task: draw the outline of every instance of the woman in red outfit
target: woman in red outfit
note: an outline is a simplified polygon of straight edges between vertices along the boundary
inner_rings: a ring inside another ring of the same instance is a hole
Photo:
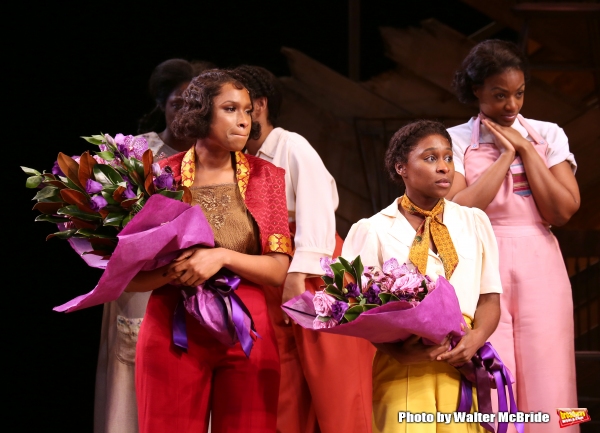
[[[252,130],[251,112],[253,107],[248,91],[225,71],[209,70],[195,78],[183,94],[184,105],[175,118],[173,129],[179,136],[197,139],[192,149],[161,161],[161,165],[171,167],[177,181],[191,189],[194,204],[200,205],[214,232],[215,248],[192,248],[183,253],[169,265],[154,271],[140,272],[128,286],[127,291],[153,291],[139,335],[136,363],[136,385],[140,432],[206,432],[212,411],[211,432],[275,432],[279,381],[279,360],[275,337],[268,315],[262,285],[281,285],[285,279],[291,250],[285,195],[284,172],[270,163],[241,153]],[[186,312],[188,348],[186,352],[173,343],[173,315],[181,296],[181,289],[172,285],[197,286],[216,274],[223,267],[243,278],[236,292],[249,310],[260,338],[255,341],[250,357],[246,357],[239,343],[229,348],[217,340]]]

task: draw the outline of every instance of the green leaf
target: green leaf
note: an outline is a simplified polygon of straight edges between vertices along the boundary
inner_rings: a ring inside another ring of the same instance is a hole
[[[32,176],[27,178],[26,183],[26,187],[29,188],[36,188],[43,182],[44,178],[41,176]]]
[[[96,164],[93,169],[93,173],[96,180],[104,185],[105,184],[118,184],[124,181],[121,175],[113,168],[107,165],[100,164]]]
[[[53,186],[46,186],[35,195],[34,200],[40,200],[47,199],[47,200],[58,197],[60,198],[60,190],[57,188]]]
[[[177,191],[161,190],[157,193],[162,195],[179,201],[182,199],[184,192],[183,190]]]
[[[120,227],[124,219],[127,215],[127,214],[120,213],[114,212],[116,213],[109,213],[105,219],[104,218],[103,224],[106,226],[111,226]]]
[[[106,199],[108,204],[117,204],[119,203],[115,200],[114,200],[112,192],[106,190],[102,190],[101,193],[102,197]]]
[[[59,231],[61,232],[56,232],[49,236],[53,236],[56,237],[60,239],[68,239],[72,237],[76,234],[77,230],[78,229],[69,229],[71,230]]]
[[[75,205],[70,205],[62,208],[57,211],[58,214],[72,216],[83,220],[88,221],[96,222],[102,219],[101,215],[96,213],[92,214],[81,210]]]
[[[320,278],[326,283],[324,284],[330,285],[334,284],[334,279],[326,275],[324,275]]]
[[[88,142],[92,144],[97,145],[103,144],[104,140],[104,137],[95,135],[95,136],[88,137],[84,136],[80,137],[82,138]],[[100,139],[99,137],[100,137],[102,138]]]
[[[352,265],[355,271],[356,275],[355,276],[358,283],[361,279],[361,277],[364,272],[364,268],[360,255],[359,255],[352,261]]]
[[[87,195],[87,193],[81,188],[69,179],[65,177],[60,177],[64,184],[65,183],[66,184],[68,188],[75,190]]]
[[[117,240],[116,231],[111,228],[108,227],[104,228],[99,228],[95,230],[87,229],[81,229],[77,230],[77,234],[84,236],[88,238],[94,238],[112,239]]]
[[[54,223],[65,223],[69,221],[69,219],[64,217],[59,217],[51,215],[43,214],[42,215],[38,215],[35,219],[35,221],[44,221]]]
[[[351,264],[347,260],[340,256],[341,257],[338,257],[339,262],[343,265],[345,271],[350,273],[350,274],[354,276],[354,277],[357,282],[360,281],[360,280],[356,274],[355,276],[355,270]]]
[[[122,225],[123,229],[131,220],[134,216],[134,214],[130,213],[123,219]]]
[[[109,151],[104,151],[102,152],[96,152],[97,157],[98,156],[106,161],[111,161],[115,159],[113,152]]]
[[[105,139],[104,135],[92,135],[91,138],[94,139],[99,140],[103,142],[107,140]]]
[[[345,268],[343,264],[338,262],[339,263],[334,263],[329,266],[332,270],[334,274],[334,278],[335,284],[339,289],[343,288],[343,274],[345,270]]]
[[[344,318],[349,322],[355,320],[363,311],[363,310],[362,306],[358,305],[359,306],[354,306],[349,308],[344,315]]]
[[[43,174],[34,169],[22,166],[20,168],[27,174],[33,176],[39,176]]]
[[[346,302],[347,302],[346,298],[344,297],[342,292],[334,286],[333,285],[329,285],[324,289],[325,293],[326,293],[332,296],[341,301]]]

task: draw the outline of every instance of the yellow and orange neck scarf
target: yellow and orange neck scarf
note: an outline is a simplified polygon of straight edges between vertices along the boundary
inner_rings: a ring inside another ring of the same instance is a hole
[[[417,207],[405,194],[401,199],[400,204],[410,214],[423,216],[425,219],[422,224],[418,227],[417,232],[409,253],[409,259],[418,269],[425,276],[427,266],[429,246],[429,238],[432,238],[444,267],[445,275],[446,279],[449,280],[458,264],[458,256],[447,227],[442,222],[439,218],[439,215],[443,214],[445,202],[442,198],[430,212]]]

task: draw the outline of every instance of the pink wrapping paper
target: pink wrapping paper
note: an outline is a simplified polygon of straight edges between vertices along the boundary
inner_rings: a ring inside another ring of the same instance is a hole
[[[439,277],[436,283],[436,288],[432,291],[415,307],[403,301],[391,302],[362,313],[353,321],[329,328],[315,330],[312,325],[316,315],[312,299],[314,295],[308,291],[294,298],[282,305],[283,309],[296,323],[304,328],[320,332],[364,338],[374,343],[382,343],[402,341],[414,334],[418,335],[436,344],[441,344],[448,334],[458,338],[464,334],[460,326],[464,321],[454,289],[450,283],[443,277]]]
[[[70,312],[116,300],[123,292],[129,282],[140,270],[152,270],[167,264],[175,258],[181,250],[195,245],[214,246],[214,239],[212,230],[200,208],[157,194],[150,197],[142,209],[118,235],[119,240],[116,248],[107,264],[104,272],[95,288],[87,294],[79,296],[64,304],[53,308],[57,312]],[[76,251],[80,245],[71,244]]]

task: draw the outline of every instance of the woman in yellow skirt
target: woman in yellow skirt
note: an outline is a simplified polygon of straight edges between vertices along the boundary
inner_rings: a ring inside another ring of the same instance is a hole
[[[440,275],[448,279],[455,289],[461,310],[469,326],[460,342],[451,350],[448,339],[440,345],[425,345],[418,336],[414,335],[401,343],[378,344],[373,366],[373,432],[396,432],[419,433],[442,432],[484,432],[479,423],[455,422],[454,415],[459,403],[460,374],[456,368],[470,359],[494,331],[498,323],[500,312],[499,296],[502,291],[500,280],[498,249],[489,219],[483,211],[458,205],[444,199],[452,184],[454,169],[451,139],[441,122],[419,121],[403,127],[392,136],[385,160],[386,167],[394,181],[404,183],[407,192],[389,206],[370,218],[362,220],[353,225],[345,241],[342,256],[351,259],[360,254],[364,265],[380,267],[391,257],[415,267],[435,280]]]

